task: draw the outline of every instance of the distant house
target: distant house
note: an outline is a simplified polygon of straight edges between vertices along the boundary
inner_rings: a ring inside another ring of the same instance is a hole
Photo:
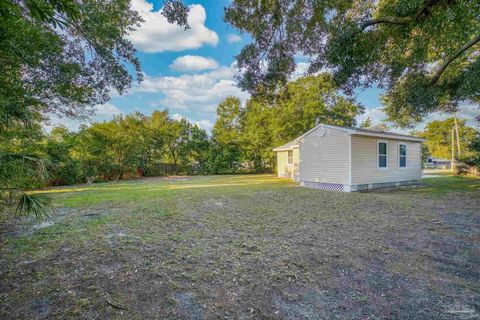
[[[397,186],[416,183],[420,180],[422,171],[421,144],[425,139],[399,134],[356,128],[320,124],[292,141],[274,149],[277,156],[277,171],[279,177],[289,177],[299,182],[303,186],[321,189],[350,192],[376,188]]]

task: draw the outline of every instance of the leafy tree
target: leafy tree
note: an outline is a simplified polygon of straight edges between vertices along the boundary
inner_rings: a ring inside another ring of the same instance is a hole
[[[386,122],[380,122],[376,124],[375,124],[370,127],[370,129],[377,131],[385,132],[391,129],[388,123]]]
[[[0,33],[2,34],[0,50],[0,84],[1,126],[16,121],[26,122],[40,119],[40,115],[48,113],[70,116],[87,116],[92,110],[90,106],[108,101],[111,88],[121,93],[130,86],[132,79],[126,68],[129,64],[135,67],[138,79],[142,78],[139,61],[135,56],[135,49],[126,36],[141,20],[137,13],[130,8],[130,1],[122,0],[113,2],[89,0],[85,1],[59,0],[46,1],[3,1],[0,5]]]
[[[76,143],[77,134],[69,131],[65,126],[57,126],[52,129],[49,135],[45,138],[45,142],[43,148],[49,163],[48,172],[49,170],[49,182],[54,185],[74,184],[75,183],[82,180],[81,162],[71,157],[71,151],[74,147]]]
[[[368,128],[372,127],[373,123],[370,117],[368,117],[363,121],[362,122],[359,127],[362,128]]]
[[[130,0],[103,1],[93,0],[18,0],[18,1],[0,1],[0,139],[4,138],[10,127],[19,126],[29,129],[52,114],[73,117],[85,117],[92,113],[96,104],[107,102],[111,89],[122,93],[131,85],[132,77],[128,70],[133,70],[138,80],[143,79],[139,62],[135,55],[135,49],[126,36],[141,23],[141,17],[130,7]],[[166,1],[163,13],[169,22],[175,22],[188,28],[187,19],[188,8],[176,0]],[[18,190],[23,199],[21,208],[36,210],[35,205],[41,205],[44,201],[35,201],[34,196]],[[23,153],[16,153],[2,159],[2,165],[7,166],[6,161],[12,161],[12,166],[19,167],[22,163]],[[25,171],[30,170],[25,157]]]
[[[237,170],[237,166],[241,159],[241,126],[242,112],[240,99],[233,97],[228,97],[217,106],[217,118],[212,131],[212,142],[213,140],[215,150],[211,156],[212,168],[213,173],[231,173]]]
[[[185,119],[175,120],[170,118],[166,139],[167,159],[173,162],[175,166],[180,168],[188,165],[197,160],[197,157],[202,155],[202,150],[208,148],[207,137],[206,132],[194,124],[192,124]]]
[[[188,141],[189,136],[188,123],[184,118],[179,121],[170,119],[168,123],[168,130],[165,138],[167,154],[169,160],[173,162],[176,167],[183,163],[187,155],[185,145]]]
[[[5,129],[1,133],[0,138],[0,212],[4,212],[9,208],[16,204],[17,205],[16,212],[19,214],[34,214],[38,219],[46,217],[50,211],[48,207],[49,199],[44,196],[29,194],[27,190],[43,186],[48,178],[47,163],[41,150],[41,143],[43,136],[40,125],[33,125],[27,129],[21,126],[16,125]]]
[[[82,162],[87,164],[86,170],[95,176],[103,172],[103,179],[115,178],[116,179],[123,179],[125,175],[132,176],[136,174],[136,170],[141,164],[142,155],[144,154],[145,146],[144,123],[144,116],[138,113],[124,117],[116,115],[112,121],[100,123],[94,123],[88,128],[84,128],[82,133],[79,136],[79,144],[78,153]]]
[[[358,104],[352,99],[346,98],[338,93],[338,88],[334,83],[328,74],[322,74],[315,76],[307,76],[288,83],[279,93],[272,107],[272,128],[274,136],[273,141],[276,144],[283,144],[297,137],[315,126],[317,122],[343,126],[353,126],[356,124],[355,117],[363,112],[364,107]]]
[[[252,99],[247,102],[244,115],[241,120],[241,139],[242,151],[244,159],[252,163],[254,172],[262,172],[267,170],[269,165],[272,165],[273,156],[273,137],[271,124],[275,111],[271,109],[269,105],[261,100]]]
[[[427,140],[425,144],[428,148],[428,152],[432,157],[450,159],[451,155],[452,136],[451,131],[454,127],[454,118],[450,118],[442,121],[438,120],[428,123],[423,131],[419,135]],[[466,125],[466,120],[458,120],[460,142],[460,146],[464,155],[467,156],[472,153],[471,145],[474,141],[476,136],[478,135],[478,131]],[[455,148],[457,148],[456,140],[455,142],[454,140]]]
[[[133,66],[138,80],[142,79],[140,64],[132,44],[127,38],[128,34],[142,22],[140,16],[130,7],[130,0],[103,1],[91,0],[22,0],[18,1],[1,1],[0,6],[0,98],[0,126],[4,126],[13,121],[26,122],[39,119],[40,114],[51,113],[69,116],[82,116],[90,113],[93,105],[106,102],[112,89],[122,93],[131,85],[132,77],[126,68]],[[170,22],[188,27],[187,20],[188,8],[179,4],[179,1],[166,1],[163,13]]]
[[[151,115],[147,120],[146,126],[149,132],[148,147],[149,153],[149,158],[155,159],[156,158],[160,158],[164,148],[165,144],[165,137],[168,131],[169,118],[168,115],[168,110],[163,111],[154,111]]]
[[[480,7],[478,1],[461,0],[457,1],[443,0],[325,1],[285,0],[265,1],[244,1],[236,0],[226,9],[225,20],[240,30],[250,34],[254,42],[245,46],[237,57],[238,68],[244,71],[239,83],[242,87],[252,92],[271,90],[286,82],[295,69],[295,55],[301,53],[310,59],[310,74],[326,69],[332,71],[335,81],[350,95],[356,87],[366,87],[376,84],[387,91],[384,97],[385,110],[390,120],[401,126],[408,126],[420,121],[427,114],[434,111],[454,112],[460,102],[468,101],[476,103],[480,101],[480,56],[478,50],[480,39]]]
[[[212,151],[211,143],[205,130],[199,128],[197,124],[190,125],[190,138],[187,144],[187,148],[189,151],[189,164],[198,164],[198,167],[194,168],[191,166],[187,166],[187,173],[191,174],[194,173],[213,173],[210,171],[206,170],[206,166],[208,166],[208,162]]]
[[[224,145],[234,144],[238,144],[240,129],[241,107],[241,103],[239,98],[233,97],[228,97],[218,105],[216,112],[217,114],[217,119],[214,125],[212,132],[213,139],[218,143]]]

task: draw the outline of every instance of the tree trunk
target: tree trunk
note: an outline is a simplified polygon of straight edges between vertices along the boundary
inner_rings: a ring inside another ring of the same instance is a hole
[[[451,129],[451,171],[454,171],[455,169],[455,142],[454,133],[454,129]]]
[[[458,158],[461,158],[460,140],[459,137],[459,130],[456,115],[454,117],[455,130],[456,132],[457,148],[457,152]]]

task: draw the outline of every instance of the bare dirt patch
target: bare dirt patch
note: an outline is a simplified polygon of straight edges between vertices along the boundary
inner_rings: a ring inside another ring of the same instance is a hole
[[[176,182],[188,187],[197,183],[202,186],[162,192],[156,197],[123,203],[104,203],[100,205],[63,209],[65,214],[51,225],[18,233],[5,229],[2,239],[0,270],[0,318],[5,319],[341,319],[480,319],[480,194],[473,187],[471,192],[453,192],[439,196],[424,192],[422,188],[348,194],[299,188],[287,181],[271,182],[267,175],[263,184],[246,185],[248,177],[208,177]],[[153,181],[134,182],[135,187],[157,186]],[[211,185],[232,185],[232,178],[237,185],[217,187]]]

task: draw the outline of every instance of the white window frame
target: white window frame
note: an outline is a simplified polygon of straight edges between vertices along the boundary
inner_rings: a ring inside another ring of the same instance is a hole
[[[398,168],[402,170],[403,170],[407,169],[408,164],[407,162],[408,148],[406,143],[399,143],[398,146]],[[401,150],[401,146],[405,146],[405,165],[403,168],[401,165],[401,158],[402,156],[400,150]]]
[[[377,140],[377,150],[376,154],[377,156],[376,160],[377,164],[377,169],[380,170],[387,170],[388,168],[388,162],[389,146],[388,141],[384,140]],[[380,143],[385,143],[386,145],[386,155],[385,153],[386,159],[386,166],[384,167],[380,167],[380,163],[379,159],[380,153],[379,154],[380,148]]]
[[[294,163],[294,157],[293,150],[288,150],[287,153],[287,165],[293,165]],[[290,158],[289,153],[292,152],[291,162],[290,163]]]

